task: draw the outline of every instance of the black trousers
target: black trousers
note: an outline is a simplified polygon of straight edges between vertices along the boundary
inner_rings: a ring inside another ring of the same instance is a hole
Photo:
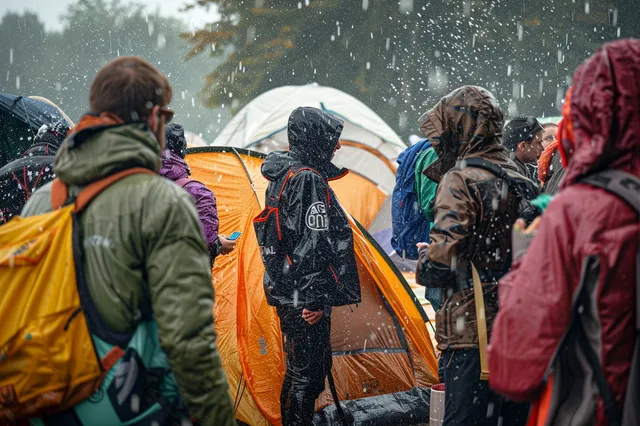
[[[440,381],[445,383],[445,411],[444,426],[465,426],[469,425],[484,426],[525,426],[529,412],[529,404],[521,404],[508,401],[491,390],[487,381],[480,381],[480,358],[478,349],[467,349],[465,350],[447,350],[443,352],[441,358],[443,374]]]
[[[283,426],[311,426],[314,414],[315,401],[325,387],[325,379],[331,368],[330,317],[327,313],[316,325],[310,325],[302,319],[302,309],[278,308],[286,355],[286,372],[281,392],[281,413]]]

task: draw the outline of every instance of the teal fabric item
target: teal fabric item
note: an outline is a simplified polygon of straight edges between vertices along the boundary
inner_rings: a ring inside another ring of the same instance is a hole
[[[543,211],[547,208],[553,197],[548,194],[543,194],[541,195],[540,195],[531,202],[531,204],[542,211]]]
[[[128,426],[137,424],[141,422],[154,424],[149,418],[163,409],[158,400],[137,416],[126,421],[121,421],[109,396],[108,389],[115,380],[127,382],[117,387],[121,390],[117,394],[118,399],[122,397],[131,407],[131,411],[136,411],[135,405],[139,403],[144,396],[128,398],[129,394],[126,390],[129,385],[134,386],[132,378],[133,374],[139,373],[142,368],[137,368],[128,369],[129,375],[118,372],[123,363],[122,357],[106,374],[101,386],[90,398],[74,407],[75,412],[83,425],[100,426]],[[155,321],[146,321],[139,324],[128,345],[124,352],[135,351],[144,366],[147,370],[163,371],[157,388],[151,391],[159,395],[173,407],[177,406],[179,398],[178,387],[174,376],[170,370],[167,358],[159,343],[158,328]],[[98,357],[102,359],[114,346],[93,335],[92,336]],[[40,419],[30,419],[31,426],[44,426],[44,422]]]
[[[430,223],[429,229],[433,228],[434,213],[433,209],[436,195],[437,183],[433,181],[424,175],[424,170],[435,161],[437,160],[437,154],[433,148],[429,148],[418,155],[415,168],[415,186],[419,207]],[[425,288],[425,297],[431,304],[434,310],[437,311],[441,308],[443,300],[443,290],[438,288]]]
[[[415,168],[415,189],[418,196],[418,200],[419,206],[429,221],[433,222],[434,219],[433,210],[437,187],[437,183],[431,180],[423,173],[425,169],[435,161],[437,160],[437,154],[433,148],[429,148],[418,155]]]

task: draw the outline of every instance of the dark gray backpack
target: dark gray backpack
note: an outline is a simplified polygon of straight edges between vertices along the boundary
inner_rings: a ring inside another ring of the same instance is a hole
[[[603,370],[596,354],[587,339],[580,318],[591,305],[586,290],[585,280],[597,279],[599,269],[597,259],[586,259],[584,265],[581,286],[574,307],[573,326],[575,326],[576,338],[594,375],[604,406],[610,426],[636,426],[640,424],[640,361],[640,238],[636,261],[636,337],[627,389],[622,414],[618,409],[614,396],[609,387]],[[606,190],[624,200],[640,214],[640,178],[630,174],[616,170],[606,170],[582,178],[579,182],[588,184]]]

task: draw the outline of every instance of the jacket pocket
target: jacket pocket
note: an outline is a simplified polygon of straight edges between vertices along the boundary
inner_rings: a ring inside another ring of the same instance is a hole
[[[439,349],[444,350],[450,348],[474,348],[478,346],[477,319],[473,289],[466,289],[455,293],[446,300],[443,306],[436,314],[436,337]],[[487,329],[489,333],[497,311],[497,283],[488,283],[483,285],[483,293],[485,300],[485,311],[487,323]]]

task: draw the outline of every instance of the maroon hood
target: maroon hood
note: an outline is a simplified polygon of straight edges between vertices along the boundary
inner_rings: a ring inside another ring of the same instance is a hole
[[[570,102],[569,116],[574,128],[574,149],[569,160],[561,186],[563,188],[574,183],[582,176],[602,169],[619,169],[640,177],[640,96],[640,40],[626,39],[606,44],[576,70],[573,80],[573,91]]]

